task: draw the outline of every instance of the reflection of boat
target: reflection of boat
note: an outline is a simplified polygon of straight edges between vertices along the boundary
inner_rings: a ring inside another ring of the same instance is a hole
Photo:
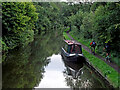
[[[81,74],[81,70],[83,66],[83,63],[80,63],[78,64],[74,62],[70,62],[63,59],[63,61],[65,65],[66,69],[65,73],[70,76],[71,76],[75,79],[79,77],[78,76]]]
[[[64,46],[62,48],[61,54],[65,60],[72,61],[81,61],[79,62],[85,61],[85,59],[82,53],[82,49],[80,44],[76,42],[75,42],[72,40],[64,40]]]

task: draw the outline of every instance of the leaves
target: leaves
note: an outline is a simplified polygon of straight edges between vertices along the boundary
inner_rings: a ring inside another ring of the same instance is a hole
[[[37,19],[37,15],[35,5],[34,7],[33,3],[29,2],[6,2],[2,3],[2,8],[3,16],[2,14],[3,19],[2,24],[3,22],[3,40],[7,45],[10,49],[12,49],[19,45],[25,45],[32,41],[33,40],[34,32],[33,30],[35,26],[34,25]],[[6,36],[7,40],[5,38]]]

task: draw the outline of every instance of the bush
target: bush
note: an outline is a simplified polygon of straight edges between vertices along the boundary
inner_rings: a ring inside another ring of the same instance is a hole
[[[2,34],[3,38],[3,48],[4,50],[11,49],[15,48],[16,46],[23,45],[23,46],[27,44],[32,41],[34,36],[34,31],[32,30],[36,27],[34,26],[36,19],[37,21],[37,16],[36,9],[33,4],[34,3],[28,2],[5,2],[3,3],[2,4],[2,17],[3,33],[2,31],[3,35]],[[7,47],[9,48],[4,48]]]

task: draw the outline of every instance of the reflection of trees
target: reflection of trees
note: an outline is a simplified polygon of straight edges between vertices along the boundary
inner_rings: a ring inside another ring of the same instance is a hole
[[[89,88],[93,85],[92,84],[89,80],[88,77],[86,77],[81,74],[83,74],[83,70],[82,68],[81,72],[77,78],[74,78],[74,76],[71,76],[66,74],[65,76],[66,78],[65,77],[67,84],[67,86],[69,86],[74,89],[75,88]]]
[[[55,36],[54,33],[42,37],[40,36],[36,36],[35,40],[30,45],[23,48],[22,47],[18,50],[14,50],[9,53],[6,59],[3,63],[3,88],[32,88],[39,84],[39,83],[43,77],[44,69],[44,68],[50,61],[47,57],[52,55],[54,53],[59,53],[60,48],[61,38],[59,37],[53,37]]]
[[[82,72],[81,73],[83,65],[84,64],[79,64],[72,62],[66,61],[63,59],[66,69],[65,68],[64,74],[67,85],[68,86],[70,86],[72,88],[77,88],[80,80],[79,79],[81,78],[79,78]]]
[[[93,75],[93,72],[85,66],[83,66],[81,70],[80,65],[81,64],[76,64],[76,66],[73,62],[73,67],[70,66],[72,65],[66,64],[64,61],[66,68],[64,72],[65,79],[67,86],[69,86],[74,90],[76,90],[80,88],[97,88],[95,87],[102,88],[106,86],[98,79],[94,73]],[[78,69],[75,68],[77,65]]]

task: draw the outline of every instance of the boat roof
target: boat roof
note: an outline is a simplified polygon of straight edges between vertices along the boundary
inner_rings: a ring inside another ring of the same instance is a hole
[[[81,45],[81,44],[72,40],[63,40],[69,45],[76,44],[77,45]]]

